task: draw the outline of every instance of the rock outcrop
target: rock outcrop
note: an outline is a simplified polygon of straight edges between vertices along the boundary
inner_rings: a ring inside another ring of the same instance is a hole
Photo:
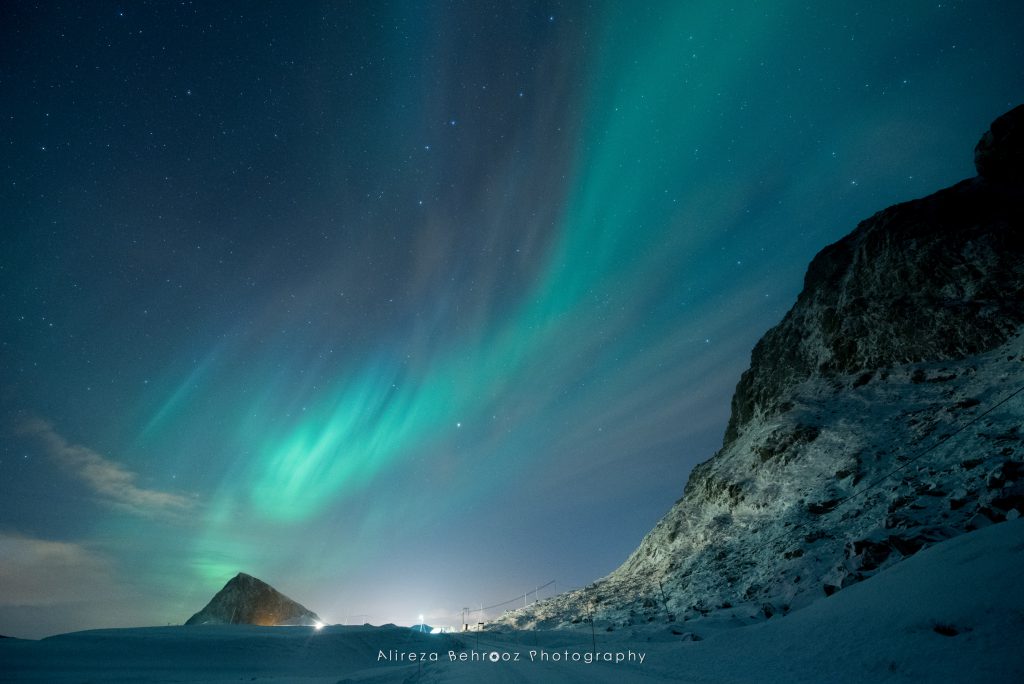
[[[1024,108],[1018,107],[995,121],[974,153],[979,175],[927,197],[882,210],[813,258],[794,308],[753,349],[750,367],[738,383],[722,450],[693,470],[682,497],[619,569],[590,586],[505,615],[503,622],[519,626],[559,626],[592,614],[614,626],[659,620],[678,621],[714,613],[742,623],[787,612],[867,577],[932,543],[1024,513],[1024,392],[1024,355]]]
[[[726,446],[757,413],[766,418],[785,406],[783,398],[797,383],[816,375],[855,373],[904,363],[957,359],[991,349],[1007,341],[1024,322],[1024,298],[1012,296],[1024,290],[1021,256],[1024,251],[1024,203],[1021,199],[1024,165],[1024,109],[1022,105],[997,120],[979,143],[975,155],[980,175],[930,196],[885,209],[860,224],[852,233],[821,251],[810,264],[796,305],[754,347],[750,369],[743,374],[734,396]]]
[[[1024,155],[1024,105],[1021,105],[995,120],[975,147],[975,166],[980,176],[993,181],[1005,180],[1020,182],[1024,177],[1024,169],[1020,162]]]
[[[265,582],[244,573],[239,573],[220,590],[203,609],[192,616],[185,624],[190,625],[213,624],[242,624],[271,626],[294,625],[315,625],[320,623],[320,618],[313,612],[279,592]]]

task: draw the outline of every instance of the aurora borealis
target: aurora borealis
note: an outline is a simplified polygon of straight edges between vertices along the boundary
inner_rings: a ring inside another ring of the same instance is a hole
[[[1017,3],[745,3],[609,2],[259,4],[89,4],[72,8],[13,2],[0,9],[0,124],[4,148],[0,266],[0,633],[29,637],[81,628],[182,622],[239,570],[261,578],[331,621],[457,624],[463,607],[496,603],[555,579],[559,589],[586,584],[615,568],[681,493],[689,470],[719,446],[732,390],[755,342],[790,307],[810,257],[871,213],[974,174],[962,150],[999,114],[1022,100],[1024,13]]]

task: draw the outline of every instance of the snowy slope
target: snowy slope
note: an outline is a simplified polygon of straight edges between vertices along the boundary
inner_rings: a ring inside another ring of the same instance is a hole
[[[903,563],[791,615],[736,629],[713,616],[671,625],[645,625],[608,631],[609,623],[598,618],[592,635],[589,624],[556,630],[520,631],[466,635],[426,635],[395,627],[293,627],[210,626],[90,631],[53,637],[40,641],[0,640],[0,681],[64,683],[77,682],[224,682],[253,681],[266,683],[409,682],[688,682],[714,684],[749,682],[835,683],[886,682],[1024,682],[1024,656],[1018,641],[1024,630],[1024,597],[1015,568],[1024,567],[1024,520],[988,526],[927,549]],[[622,662],[603,662],[604,655],[622,656]],[[408,655],[423,653],[427,661],[409,661]],[[381,658],[381,654],[404,654],[401,660]],[[586,663],[597,647],[598,662]]]
[[[268,627],[233,625],[200,626],[94,630],[50,637],[39,641],[18,640],[0,651],[0,681],[73,682],[91,681],[150,682],[182,681],[191,682],[248,681],[254,677],[259,681],[337,681],[340,673],[350,673],[376,665],[377,649],[400,644],[419,648],[429,640],[429,635],[417,635],[404,628],[329,627],[319,630],[313,627]],[[389,669],[383,666],[377,674],[387,674]]]
[[[722,631],[703,641],[685,645],[679,672],[694,682],[940,682],[1024,682],[1024,655],[1017,646],[1024,631],[1024,597],[1017,572],[1024,553],[1024,522],[1018,520],[961,536],[928,549],[881,574],[785,618],[775,618],[748,628]],[[700,622],[692,626],[699,632]]]
[[[1001,117],[978,146],[977,163],[987,173],[927,197],[881,211],[814,258],[795,306],[754,348],[751,365],[738,384],[723,448],[693,471],[681,498],[620,568],[592,585],[507,614],[500,622],[519,627],[572,625],[591,612],[620,626],[676,620],[718,612],[742,623],[789,612],[861,580],[934,543],[1024,513],[1024,392],[1024,329],[1024,105]]]
[[[719,609],[743,621],[784,613],[873,574],[931,544],[1024,511],[1024,468],[1020,466],[1024,395],[1018,395],[948,440],[944,439],[1024,385],[1024,337],[1019,337],[991,352],[954,363],[914,364],[892,369],[858,388],[856,375],[804,381],[791,395],[792,409],[769,419],[753,421],[738,439],[695,473],[684,496],[620,569],[589,588],[550,599],[505,617],[519,627],[570,625],[590,611],[623,625],[692,617]]]

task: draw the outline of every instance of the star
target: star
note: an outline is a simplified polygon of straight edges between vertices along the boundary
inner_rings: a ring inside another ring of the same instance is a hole
[[[37,21],[29,3],[7,3],[21,97],[5,102],[4,219],[27,229],[10,232],[18,259],[0,259],[0,310],[15,330],[1,337],[0,387],[19,387],[15,410],[36,411],[63,439],[39,443],[0,419],[0,465],[50,469],[16,483],[20,496],[0,501],[0,528],[39,518],[56,539],[104,540],[112,561],[171,603],[220,582],[215,549],[231,547],[231,564],[309,588],[309,599],[330,594],[380,561],[360,546],[388,534],[395,548],[424,551],[415,579],[388,587],[380,605],[417,606],[416,584],[426,580],[440,605],[462,605],[464,590],[436,569],[452,523],[470,540],[506,523],[508,491],[541,520],[566,509],[551,488],[525,486],[540,462],[566,474],[595,458],[612,466],[586,476],[595,496],[574,501],[570,523],[583,534],[601,532],[607,508],[646,506],[612,543],[625,550],[677,496],[688,468],[717,450],[716,429],[691,432],[677,388],[705,397],[730,394],[748,348],[790,305],[812,250],[836,240],[882,202],[854,202],[861,181],[898,199],[929,191],[926,178],[955,178],[969,161],[918,156],[977,136],[1013,87],[1013,70],[987,69],[1015,38],[1022,17],[938,0],[992,37],[968,43],[960,25],[924,12],[895,33],[883,9],[824,7],[810,16],[798,7],[778,7],[768,34],[756,7],[724,11],[678,3],[632,3],[619,11],[566,13],[564,29],[537,30],[532,21],[555,24],[565,2],[522,8],[494,2],[486,11],[421,12],[406,2],[382,15],[373,3],[349,3],[309,15],[270,8],[255,17],[212,2],[201,11],[132,12],[131,26],[110,25],[110,8],[83,3],[70,22]],[[195,487],[196,507],[178,521],[92,503],[100,478],[135,477],[132,508],[176,500],[164,488]],[[534,543],[509,540],[509,552],[584,579],[598,574],[586,545]],[[470,541],[459,545],[461,568],[482,580],[470,590],[500,600],[521,590],[513,571],[495,573]],[[93,448],[111,464],[93,480],[46,475],[70,466],[33,447]],[[54,632],[119,623],[115,608],[46,610]],[[412,531],[383,513],[430,496],[429,519]],[[881,164],[870,162],[871,145],[908,130],[914,139]],[[646,484],[623,488],[615,475],[624,462],[647,474]],[[867,96],[884,85],[914,100],[880,104]],[[290,563],[326,538],[337,540],[310,563]],[[967,74],[978,75],[955,112],[947,111]],[[827,70],[800,69],[821,51],[828,52]],[[713,47],[721,68],[692,71]],[[168,583],[159,570],[169,562],[188,568]],[[313,607],[337,611],[352,596],[339,595]],[[469,499],[489,503],[467,518],[461,488]],[[54,480],[75,490],[72,496],[47,496]],[[143,620],[158,622],[165,609],[156,600]],[[856,49],[847,45],[845,25],[858,27]],[[515,29],[525,20],[534,30],[527,40]],[[157,533],[180,522],[182,536]],[[938,49],[958,61],[936,64]]]

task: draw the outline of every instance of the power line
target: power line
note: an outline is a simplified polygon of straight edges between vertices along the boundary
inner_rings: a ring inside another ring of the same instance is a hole
[[[974,417],[950,433],[941,435],[937,441],[892,470],[874,479],[861,489],[835,502],[826,513],[830,513],[852,500],[860,497],[878,486],[892,476],[916,462],[942,445],[947,443],[967,429],[1024,391],[1023,385],[996,403]],[[762,546],[772,544],[791,536],[794,531],[802,529],[809,530],[809,523],[797,521],[783,534],[770,538],[766,541],[757,542]],[[703,573],[698,570],[698,575],[711,573],[711,569],[704,569]]]
[[[468,610],[469,613],[484,612],[526,599],[531,594],[538,593],[540,589],[544,589],[554,584],[556,580],[554,579],[546,583],[537,587],[532,591],[528,591],[511,599],[498,603],[487,606],[482,606],[479,608]]]
[[[938,441],[923,450],[899,466],[870,482],[863,488],[844,498],[838,499],[830,509],[833,510],[853,499],[860,497],[868,491],[923,457],[940,446],[944,444],[993,411],[1024,391],[1024,386],[1022,386],[992,406],[952,432],[939,436]],[[798,524],[797,527],[806,526],[803,524]]]
[[[991,406],[951,432],[941,435],[938,440],[896,467],[871,481],[865,486],[853,493],[835,501],[825,513],[830,513],[847,503],[863,496],[880,485],[894,475],[900,472],[941,446],[948,443],[966,430],[997,409],[1024,392],[1024,386],[1021,386]],[[791,536],[795,530],[810,530],[810,523],[797,521],[782,534],[757,543],[762,546],[773,544]],[[633,581],[624,583],[626,587],[640,588],[641,581],[635,578]],[[707,568],[696,571],[697,576],[712,574],[712,569]],[[501,604],[496,604],[496,607],[518,600],[523,597],[517,597]],[[693,571],[686,576],[689,580],[688,584],[692,585]]]

